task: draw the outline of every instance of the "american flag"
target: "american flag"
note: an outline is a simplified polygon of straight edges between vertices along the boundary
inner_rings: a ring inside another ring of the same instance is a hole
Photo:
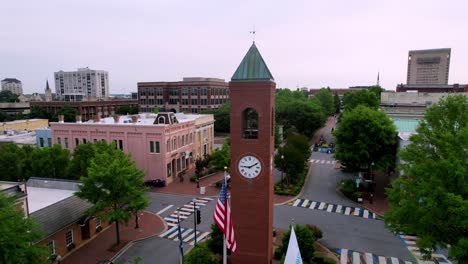
[[[229,248],[233,254],[236,250],[236,243],[233,226],[231,212],[227,197],[226,181],[224,181],[222,185],[221,190],[214,213],[214,221],[224,234],[225,235],[227,248]]]

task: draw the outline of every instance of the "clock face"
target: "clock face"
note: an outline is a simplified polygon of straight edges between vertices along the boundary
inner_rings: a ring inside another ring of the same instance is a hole
[[[257,177],[261,172],[262,167],[260,162],[256,157],[249,155],[245,155],[247,156],[242,157],[239,162],[238,165],[238,169],[241,175],[246,178],[249,179],[253,179]]]

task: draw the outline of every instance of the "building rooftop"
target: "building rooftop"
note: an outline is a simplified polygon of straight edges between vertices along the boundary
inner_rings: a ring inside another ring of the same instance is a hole
[[[451,48],[441,48],[439,49],[433,49],[417,50],[410,50],[409,53],[416,54],[434,53],[437,52],[450,52],[451,50]]]
[[[21,81],[15,78],[6,78],[2,80],[2,82],[13,83],[21,83]]]
[[[251,46],[247,53],[238,67],[231,79],[231,81],[273,81],[274,79],[264,60],[263,59],[254,42]]]
[[[34,219],[42,228],[44,232],[43,238],[47,237],[67,226],[85,217],[86,211],[93,205],[86,201],[81,199],[74,195],[72,195],[67,198],[61,200],[55,203],[36,211],[29,216]]]
[[[75,192],[79,190],[80,181],[73,181],[60,179],[44,178],[37,178],[33,177],[28,180],[27,185],[28,200],[29,208],[29,212],[32,213],[46,207],[56,203],[74,195]]]
[[[23,130],[15,131],[9,130],[11,131],[6,131],[5,130],[6,134],[0,134],[0,143],[12,143],[20,145],[36,145],[36,135],[35,131],[25,131]]]
[[[111,125],[134,126],[166,126],[166,124],[154,124],[156,118],[159,114],[151,113],[142,113],[135,115],[124,115],[117,118],[111,117],[103,118],[98,121],[90,120],[86,122],[80,123],[80,125],[86,124],[91,125],[89,124],[96,125]],[[208,115],[198,114],[193,114],[175,113],[178,123],[183,123],[187,122],[194,121],[198,118],[203,117]],[[132,117],[137,118],[135,123],[133,123]],[[77,123],[71,122],[64,124],[75,124]],[[52,122],[52,124],[59,124],[56,122]]]

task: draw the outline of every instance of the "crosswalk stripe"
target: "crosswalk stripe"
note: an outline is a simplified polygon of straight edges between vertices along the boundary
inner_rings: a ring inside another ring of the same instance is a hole
[[[414,264],[412,262],[406,261],[405,260],[405,264]]]
[[[335,159],[333,162],[332,160],[332,164],[336,164],[336,163]]]
[[[340,262],[340,264],[347,264],[348,260],[348,249],[341,249]]]
[[[331,164],[331,161],[328,160],[327,162],[326,160],[326,164]]]
[[[327,210],[327,212],[332,212],[333,208],[333,205],[331,204],[329,204]]]
[[[375,213],[372,213],[372,218],[375,219],[377,218]]]
[[[417,237],[415,236],[403,235],[401,235],[399,236],[405,239],[413,240],[417,240]]]
[[[350,215],[351,209],[350,207],[346,207],[345,211],[345,215]]]
[[[319,208],[317,209],[322,210],[323,210],[324,206],[325,208],[325,203],[323,202],[321,202]]]
[[[341,213],[342,207],[342,205],[338,205],[336,211],[337,213]]]
[[[306,199],[307,200],[303,200],[305,201],[301,204],[301,207],[306,207],[309,202],[310,201]]]
[[[322,159],[321,164],[324,164],[325,162],[325,160],[323,160]]]
[[[192,234],[183,239],[183,242],[187,242],[191,240],[192,238],[193,240],[195,236],[195,232],[192,232],[194,233],[190,233]],[[196,233],[198,236],[199,232],[199,231],[197,231]],[[198,242],[198,238],[197,236],[197,240]]]
[[[373,264],[373,260],[372,255],[371,253],[365,253],[366,261],[367,264]]]
[[[416,241],[409,240],[405,240],[405,243],[409,245],[416,245]]]
[[[188,228],[184,230],[181,235],[182,239],[182,241],[184,237],[192,231],[192,230]],[[178,238],[178,236],[172,240],[176,241],[180,240]]]
[[[399,260],[397,258],[393,257],[391,257],[391,260],[392,264],[399,264]]]
[[[360,263],[359,253],[357,252],[353,252],[353,262],[351,263],[356,264],[360,264],[361,262]]]
[[[169,222],[165,224],[168,224],[166,225],[173,227],[174,226],[178,226],[176,225],[178,224]]]
[[[296,207],[301,201],[302,200],[298,199],[294,202],[293,206],[295,206]]]
[[[309,208],[312,209],[314,209],[317,203],[315,201],[313,202],[312,203]]]
[[[386,258],[382,257],[383,256],[378,256],[379,264],[386,264],[387,263]]]
[[[316,162],[315,161],[315,159],[310,159],[309,161],[312,163]]]
[[[176,222],[177,224],[177,219],[175,219],[171,217],[165,217],[164,220],[171,222]]]
[[[171,233],[176,229],[177,229],[177,226],[175,226],[169,229],[165,232],[164,233],[159,235],[159,237],[163,237]]]
[[[167,238],[172,239],[178,235],[178,231],[177,231],[173,233],[168,236]],[[181,228],[181,232],[185,231],[183,230],[185,229]]]
[[[181,209],[180,207],[180,211],[185,211],[193,213],[194,211],[193,207],[191,208],[182,207]]]
[[[368,210],[364,210],[364,214],[363,217],[365,218],[369,218],[369,211]]]
[[[358,216],[360,211],[360,208],[355,208],[354,213],[355,216]]]
[[[315,163],[320,163],[320,160],[316,160]]]

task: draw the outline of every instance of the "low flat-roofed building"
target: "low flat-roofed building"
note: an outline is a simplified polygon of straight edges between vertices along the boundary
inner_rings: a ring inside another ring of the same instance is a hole
[[[29,179],[27,183],[28,197],[28,201],[30,209],[30,217],[42,227],[43,231],[43,236],[35,243],[48,246],[51,255],[61,256],[62,259],[70,254],[81,245],[89,241],[104,228],[109,225],[98,216],[87,216],[86,212],[93,205],[88,202],[77,197],[74,193],[79,190],[79,186],[82,182],[70,180],[46,178],[33,178]]]
[[[26,184],[23,182],[14,182],[0,181],[0,194],[2,194],[8,197],[12,197],[15,201],[15,205],[19,211],[23,211],[25,216],[28,216],[29,209],[28,208],[28,204],[27,193]]]
[[[19,146],[29,145],[30,146],[36,146],[36,132],[34,131],[22,130],[8,130],[1,133],[0,134],[0,145],[3,144],[15,144]]]
[[[48,120],[46,119],[27,119],[25,120],[18,120],[7,122],[0,123],[0,131],[11,130],[33,130],[41,128],[45,128],[49,126],[48,124]]]
[[[154,180],[158,179],[168,183],[172,182],[177,175],[193,167],[197,156],[202,159],[205,154],[210,155],[213,148],[214,120],[213,115],[183,114],[183,113],[162,112],[157,114],[149,113],[143,113],[136,115],[118,116],[100,119],[99,121],[77,122],[76,123],[59,121],[50,123],[52,132],[52,142],[72,151],[80,144],[93,143],[104,141],[108,143],[115,142],[116,147],[131,155],[137,167],[145,172],[145,180]]]
[[[468,84],[410,84],[412,85],[406,84],[398,84],[396,88],[396,92],[411,92],[430,93],[468,93]]]

